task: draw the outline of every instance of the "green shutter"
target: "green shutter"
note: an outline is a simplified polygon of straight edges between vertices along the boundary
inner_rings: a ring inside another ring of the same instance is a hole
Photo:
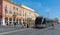
[[[11,11],[8,13],[12,14],[12,11]]]

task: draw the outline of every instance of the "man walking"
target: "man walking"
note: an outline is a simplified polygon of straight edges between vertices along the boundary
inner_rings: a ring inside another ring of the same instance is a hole
[[[54,29],[54,24],[52,22],[52,29]]]

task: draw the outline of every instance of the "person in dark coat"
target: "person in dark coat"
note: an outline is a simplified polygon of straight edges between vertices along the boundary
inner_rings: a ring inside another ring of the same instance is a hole
[[[29,25],[27,23],[27,28],[29,28]]]
[[[54,24],[52,22],[52,29],[54,29]]]

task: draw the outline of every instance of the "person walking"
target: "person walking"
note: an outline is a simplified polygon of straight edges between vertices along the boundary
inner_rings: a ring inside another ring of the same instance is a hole
[[[27,22],[25,20],[23,23],[25,28],[27,28]]]
[[[27,24],[27,28],[29,28],[29,24]]]
[[[54,24],[52,22],[52,29],[54,29]]]

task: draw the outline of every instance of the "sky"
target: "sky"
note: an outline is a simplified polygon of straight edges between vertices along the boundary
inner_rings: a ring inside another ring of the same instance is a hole
[[[22,4],[31,8],[35,10],[35,12],[37,12],[40,16],[44,16],[48,18],[52,18],[52,19],[56,17],[60,19],[60,0],[10,0],[10,1],[15,3],[18,4]]]

